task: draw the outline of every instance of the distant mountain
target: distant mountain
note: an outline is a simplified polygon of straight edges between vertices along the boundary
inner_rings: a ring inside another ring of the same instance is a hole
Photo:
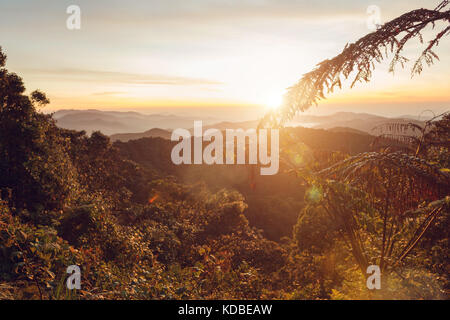
[[[330,132],[347,133],[352,133],[364,135],[369,135],[369,133],[359,130],[351,128],[345,127],[333,127],[335,128],[328,129],[326,130]]]
[[[378,135],[386,132],[385,128],[388,124],[397,123],[403,124],[412,123],[422,126],[425,122],[404,117],[395,118],[391,118],[375,115],[363,113],[341,112],[332,115],[322,116],[316,116],[300,115],[295,118],[293,122],[297,125],[301,125],[303,123],[309,123],[311,128],[320,128],[330,130],[337,130],[334,128],[347,128],[356,130],[373,135]],[[417,130],[415,133],[411,131],[406,134],[417,134]]]
[[[370,119],[379,118],[385,119],[386,118],[376,115],[364,113],[343,112],[339,112],[330,115],[320,116],[298,114],[293,120],[297,122],[316,123],[328,123],[359,120],[361,121],[365,121]]]
[[[259,122],[255,120],[255,121],[234,122],[222,122],[213,124],[208,126],[204,126],[203,129],[206,130],[212,128],[217,129],[222,131],[228,129],[235,129],[233,130],[241,129],[245,130],[250,129],[256,129],[258,125]]]
[[[143,138],[159,137],[161,138],[170,140],[171,136],[171,130],[167,130],[156,128],[143,132],[137,133],[128,133],[114,134],[110,136],[112,141],[119,141],[126,142],[132,140],[137,140]],[[246,130],[252,128],[256,128],[258,124],[258,121],[248,121],[244,122],[221,122],[216,124],[203,126],[203,131],[213,128],[223,131],[227,129],[242,129]],[[189,131],[193,134],[194,129],[192,127],[193,123],[190,123],[190,127]]]
[[[62,110],[55,112],[53,116],[56,121],[58,126],[63,128],[75,130],[84,130],[89,133],[96,131],[100,131],[106,135],[110,135],[120,133],[143,132],[153,128],[169,129],[180,128],[189,128],[193,126],[193,122],[200,119],[185,117],[169,114],[154,114],[148,115],[135,112],[102,111],[90,109],[88,110]],[[204,117],[203,121],[205,125],[211,124],[219,120],[209,117]]]
[[[151,129],[141,133],[134,133],[114,134],[110,136],[110,137],[113,142],[115,141],[119,141],[126,142],[132,140],[137,140],[143,138],[153,138],[158,137],[170,140],[171,136],[171,132],[166,130],[155,128],[156,129]]]
[[[170,132],[177,128],[184,128],[192,130],[194,121],[203,120],[203,129],[215,128],[220,130],[231,129],[242,129],[257,128],[258,120],[253,121],[219,122],[220,120],[208,117],[201,119],[197,117],[181,116],[170,114],[154,114],[148,115],[134,112],[103,111],[90,109],[91,110],[59,110],[54,115],[58,126],[69,129],[78,130],[84,130],[88,132],[99,131],[110,136],[115,141],[123,141],[134,140],[146,137],[159,137],[170,140]],[[411,123],[423,125],[423,121],[415,120],[410,116],[395,118],[384,117],[365,113],[340,112],[330,115],[323,116],[303,115],[297,115],[287,126],[300,126],[319,129],[325,129],[334,132],[347,132],[376,135],[386,132],[389,123]],[[412,131],[406,134],[415,134]]]

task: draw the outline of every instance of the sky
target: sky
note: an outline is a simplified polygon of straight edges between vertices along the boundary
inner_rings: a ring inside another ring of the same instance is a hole
[[[169,111],[218,115],[238,120],[259,116],[268,108],[278,105],[286,88],[292,85],[319,62],[337,55],[346,45],[369,33],[367,8],[372,5],[379,6],[381,22],[386,22],[405,12],[422,7],[433,9],[440,0],[341,0],[156,0],[57,0],[0,0],[0,45],[8,56],[8,69],[22,76],[29,91],[39,89],[45,92],[52,102],[45,110],[72,109],[131,110],[147,113]],[[450,44],[447,37],[436,50],[441,59],[436,65],[425,69],[421,76],[411,79],[409,69],[399,70],[393,75],[387,72],[388,62],[378,65],[372,81],[351,90],[347,88],[328,97],[326,101],[308,112],[314,114],[328,114],[339,111],[366,112],[390,116],[417,115],[424,110],[430,109],[437,113],[450,109]],[[65,24],[70,15],[66,11],[69,5],[78,5],[81,10],[81,29],[69,30]],[[418,43],[407,48],[407,54],[413,61],[424,48]]]

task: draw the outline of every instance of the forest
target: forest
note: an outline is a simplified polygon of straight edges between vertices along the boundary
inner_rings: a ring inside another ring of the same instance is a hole
[[[42,112],[50,100],[39,89],[28,94],[20,76],[6,68],[6,52],[0,47],[0,299],[43,299],[47,300],[96,299],[449,299],[450,142],[450,112],[439,115],[420,126],[413,124],[390,124],[380,136],[282,126],[295,114],[317,103],[356,71],[354,82],[369,82],[375,61],[386,59],[382,48],[389,48],[394,54],[392,68],[403,61],[401,51],[405,43],[419,34],[426,25],[441,20],[450,21],[446,5],[433,10],[418,9],[386,24],[373,33],[346,47],[341,54],[320,64],[288,90],[283,109],[264,118],[261,125],[280,127],[280,171],[276,176],[260,176],[258,165],[210,166],[174,165],[169,159],[174,142],[161,138],[150,138],[112,143],[109,137],[99,132],[91,133],[59,128],[51,115]],[[412,73],[421,73],[423,62],[431,64],[435,60],[434,46],[450,31],[448,26],[432,40],[415,65]],[[369,290],[366,285],[367,267],[375,264],[381,268],[381,290]],[[66,268],[71,265],[81,266],[81,290],[68,290]]]

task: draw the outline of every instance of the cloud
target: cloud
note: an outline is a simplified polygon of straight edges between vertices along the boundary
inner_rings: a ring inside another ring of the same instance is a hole
[[[110,91],[108,92],[98,92],[91,94],[94,96],[108,96],[117,95],[126,94],[126,92],[120,91]]]
[[[97,82],[122,84],[141,85],[174,85],[178,86],[201,85],[220,85],[224,83],[214,80],[186,77],[165,75],[151,74],[126,73],[122,72],[108,71],[81,69],[71,68],[49,69],[38,69],[32,68],[30,69],[23,69],[23,72],[38,77],[42,78],[63,80],[70,81],[93,81]]]

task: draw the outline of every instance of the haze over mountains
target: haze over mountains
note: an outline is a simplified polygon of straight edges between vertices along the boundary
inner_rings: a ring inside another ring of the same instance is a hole
[[[161,137],[170,140],[171,130],[178,128],[192,129],[194,121],[202,120],[204,128],[216,128],[221,130],[242,128],[243,129],[256,128],[259,120],[249,121],[230,121],[224,122],[219,119],[207,116],[202,118],[185,116],[179,116],[172,114],[152,114],[148,115],[136,112],[103,111],[92,109],[88,110],[60,110],[53,114],[59,126],[66,129],[83,130],[89,133],[96,131],[100,131],[106,135],[110,135],[112,140],[128,141],[146,137]],[[404,116],[400,118],[390,118],[364,113],[341,112],[326,116],[308,115],[299,115],[287,126],[302,126],[312,128],[329,130],[335,132],[348,132],[377,135],[381,133],[380,126],[391,123],[414,123],[422,126],[423,121],[417,120],[418,117],[410,116]]]
[[[375,135],[381,134],[383,125],[391,123],[412,123],[423,126],[424,120],[418,120],[418,116],[410,116],[406,115],[401,117],[391,118],[365,113],[340,112],[331,115],[325,116],[299,115],[289,124],[293,126],[301,125],[307,123],[309,127],[320,129],[335,130],[345,130],[345,128],[356,130],[370,134]],[[408,133],[413,134],[413,132],[409,132]]]
[[[89,133],[96,131],[100,131],[106,135],[110,135],[120,133],[125,133],[142,132],[153,128],[168,129],[191,127],[194,120],[200,120],[196,117],[179,116],[172,114],[154,114],[148,115],[136,112],[101,111],[93,109],[87,110],[60,110],[55,112],[53,116],[59,126],[63,128],[75,130],[84,130]],[[210,117],[205,117],[203,123],[210,124],[221,121]]]

